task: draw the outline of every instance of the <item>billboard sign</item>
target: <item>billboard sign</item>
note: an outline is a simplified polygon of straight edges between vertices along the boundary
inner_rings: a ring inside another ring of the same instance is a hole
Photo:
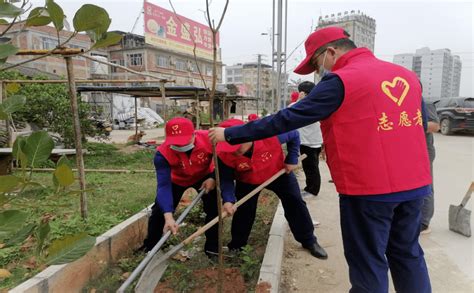
[[[161,47],[183,53],[193,55],[194,41],[196,44],[196,56],[212,60],[213,56],[212,43],[212,33],[208,26],[197,22],[183,16],[177,15],[170,11],[145,1],[144,5],[145,39],[146,43],[154,46]],[[217,47],[219,47],[219,36],[217,36]]]

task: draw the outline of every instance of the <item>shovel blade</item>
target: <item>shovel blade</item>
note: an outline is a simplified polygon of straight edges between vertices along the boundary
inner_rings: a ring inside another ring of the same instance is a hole
[[[160,251],[154,256],[142,274],[135,288],[135,292],[142,293],[154,292],[154,290],[158,284],[161,278],[169,264],[167,260],[162,260],[163,253]]]
[[[461,206],[450,205],[449,210],[449,229],[464,236],[469,237],[471,236],[471,227],[470,223],[471,211]]]

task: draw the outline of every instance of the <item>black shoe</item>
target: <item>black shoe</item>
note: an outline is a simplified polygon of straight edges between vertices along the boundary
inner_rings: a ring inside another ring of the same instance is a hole
[[[308,246],[304,245],[303,244],[303,248],[307,249],[311,254],[313,256],[320,259],[327,259],[328,257],[328,255],[324,249],[316,242],[315,243]]]

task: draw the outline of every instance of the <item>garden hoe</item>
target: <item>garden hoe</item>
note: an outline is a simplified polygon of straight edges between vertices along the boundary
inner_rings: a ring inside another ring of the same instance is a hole
[[[466,205],[469,200],[474,189],[474,182],[472,182],[462,201],[460,205],[456,206],[454,205],[450,205],[449,210],[449,229],[464,236],[469,237],[471,236],[471,228],[470,221],[471,211],[465,208]]]
[[[168,259],[174,255],[178,252],[185,246],[189,244],[197,237],[204,233],[213,226],[219,221],[219,217],[215,217],[214,219],[209,222],[205,225],[199,228],[198,230],[183,241],[170,249],[167,253],[163,255],[155,262],[154,266],[159,267],[163,267],[163,269],[158,269],[153,272],[157,274],[150,277],[148,283],[154,285],[146,288],[140,288],[136,287],[136,292],[152,292],[159,282],[167,266]],[[235,203],[233,207],[237,208],[243,204],[275,180],[286,172],[286,169],[283,168],[244,197]],[[300,155],[300,161],[306,158],[306,154]],[[222,212],[222,218],[227,217],[227,212]]]
[[[162,252],[158,252],[161,247],[167,240],[170,237],[171,233],[170,231],[166,232],[159,241],[141,262],[128,278],[122,285],[117,292],[125,292],[126,288],[133,282],[143,269],[145,269],[138,283],[136,289],[138,293],[139,288],[152,288],[151,291],[153,291],[153,287],[149,283],[153,278],[149,276],[160,274],[158,275],[162,275],[166,269],[167,264],[162,264],[159,266],[157,266],[158,262],[157,261],[163,254]],[[176,222],[179,226],[183,221],[184,219],[191,210],[199,201],[203,195],[205,191],[203,188],[194,198],[192,202],[190,203],[177,220]],[[143,292],[150,292],[148,291],[140,291]]]

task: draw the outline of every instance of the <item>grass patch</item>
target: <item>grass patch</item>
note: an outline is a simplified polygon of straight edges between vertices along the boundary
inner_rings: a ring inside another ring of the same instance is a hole
[[[86,222],[81,219],[79,209],[80,204],[78,195],[51,196],[51,189],[30,189],[25,196],[14,200],[2,208],[15,209],[20,209],[29,213],[28,222],[37,223],[39,219],[46,217],[50,219],[51,232],[47,241],[48,242],[66,235],[81,232],[86,232],[94,237],[99,235],[146,207],[154,201],[156,186],[155,173],[135,174],[86,173],[87,188],[93,190],[88,193],[88,204],[89,216]],[[0,268],[8,269],[13,275],[9,278],[0,281],[0,290],[12,288],[41,271],[45,266],[42,258],[35,255],[35,238],[31,237],[19,245],[0,249]],[[119,153],[120,147],[104,144],[90,143],[86,146],[90,152],[85,158],[85,168],[118,169],[153,169],[153,150],[144,150],[129,154]],[[52,174],[44,173],[33,173],[33,179],[51,187]],[[73,188],[78,190],[78,185]]]

